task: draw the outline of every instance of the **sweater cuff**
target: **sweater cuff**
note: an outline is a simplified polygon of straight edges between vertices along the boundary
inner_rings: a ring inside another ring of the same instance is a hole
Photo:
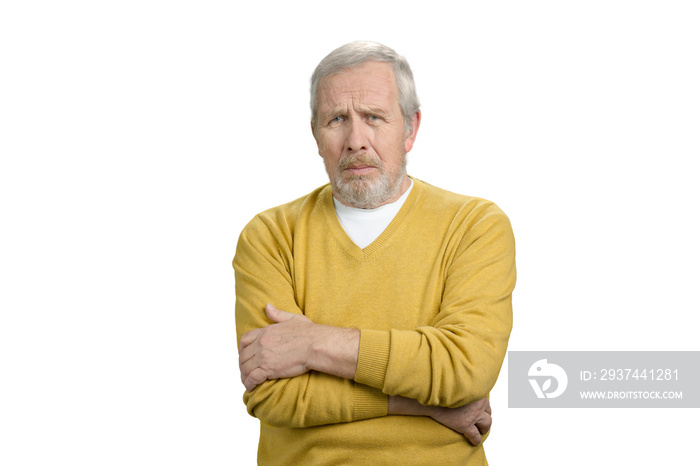
[[[361,330],[359,350],[357,367],[354,380],[359,383],[382,390],[384,386],[386,372],[389,358],[390,340],[390,333],[387,331],[371,330]]]
[[[384,394],[379,390],[362,384],[355,384],[353,421],[386,416],[388,409],[388,396]]]

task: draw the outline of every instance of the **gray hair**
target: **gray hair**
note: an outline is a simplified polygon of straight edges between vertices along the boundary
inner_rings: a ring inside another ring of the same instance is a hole
[[[317,66],[311,78],[310,93],[311,121],[315,124],[317,105],[317,92],[318,84],[323,78],[369,61],[378,61],[390,63],[393,68],[398,90],[399,103],[402,113],[407,135],[411,129],[411,119],[420,107],[415,85],[413,74],[406,59],[391,48],[375,42],[355,41],[344,45],[329,53]]]

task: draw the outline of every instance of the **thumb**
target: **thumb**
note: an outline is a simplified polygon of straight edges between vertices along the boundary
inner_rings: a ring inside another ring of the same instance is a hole
[[[291,313],[278,309],[268,302],[265,307],[265,310],[268,317],[273,323],[280,323],[288,320],[294,317],[296,314]]]

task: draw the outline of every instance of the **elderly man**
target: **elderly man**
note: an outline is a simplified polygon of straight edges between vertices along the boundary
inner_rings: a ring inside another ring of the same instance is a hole
[[[491,202],[448,192],[406,175],[406,156],[414,144],[421,119],[412,73],[405,59],[389,48],[376,43],[356,42],[338,48],[321,61],[311,79],[312,132],[331,182],[297,200],[259,214],[243,229],[233,263],[236,274],[236,315],[241,376],[246,389],[244,397],[249,413],[262,421],[258,457],[259,464],[337,464],[446,465],[487,464],[481,442],[492,421],[487,396],[496,381],[505,354],[512,323],[511,295],[515,282],[514,241],[508,218]]]

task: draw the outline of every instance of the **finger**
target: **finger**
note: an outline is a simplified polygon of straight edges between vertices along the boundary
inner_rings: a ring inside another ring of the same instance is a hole
[[[474,446],[478,446],[480,444],[482,439],[481,434],[478,429],[474,424],[465,430],[464,435]]]
[[[254,340],[245,346],[242,343],[239,349],[239,367],[246,362],[255,356],[259,351],[259,345],[253,344],[258,340]]]
[[[248,373],[244,370],[242,366],[239,366],[240,372],[240,377],[241,381],[245,386],[245,382],[248,377]]]
[[[251,392],[258,386],[251,381],[248,380],[250,379],[247,379],[243,381],[243,383],[245,387],[247,392]]]
[[[256,346],[249,345],[239,350],[239,366],[254,357],[257,353]]]
[[[244,378],[242,375],[242,382],[248,392],[252,391],[258,384],[255,382],[254,378],[252,378],[250,373],[247,373]]]
[[[263,370],[258,368],[254,370],[250,373],[248,375],[243,382],[244,386],[245,386],[247,391],[250,392],[260,384],[266,380],[267,380]]]
[[[245,382],[245,379],[249,377],[252,372],[260,368],[259,360],[253,356],[246,360],[239,360],[239,367],[241,375],[241,380]]]
[[[250,370],[246,370],[245,361],[242,360],[240,356],[239,357],[239,370],[241,378],[241,381],[244,382],[248,375],[249,371]]]
[[[268,317],[272,322],[276,323],[280,323],[288,320],[294,317],[296,315],[276,308],[272,304],[268,303],[265,308],[266,313]]]
[[[239,353],[246,347],[253,343],[258,338],[258,334],[260,333],[262,329],[253,329],[243,335],[239,343]]]
[[[486,434],[490,430],[492,423],[492,418],[490,414],[486,413],[475,423],[475,425],[481,434]]]

